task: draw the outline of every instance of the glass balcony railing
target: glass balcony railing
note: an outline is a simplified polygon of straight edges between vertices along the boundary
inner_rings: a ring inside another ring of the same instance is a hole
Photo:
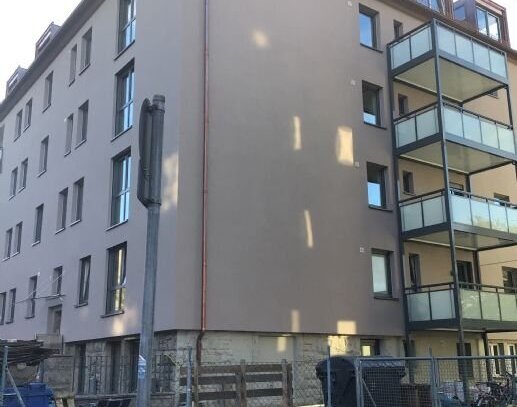
[[[508,78],[505,53],[489,45],[482,42],[440,22],[436,22],[437,34],[437,42],[439,50],[444,53],[456,58],[477,69],[487,71],[504,79]],[[425,54],[433,49],[432,34],[433,36],[432,23],[429,23],[408,33],[404,36],[389,45],[389,49],[392,69],[395,69]]]
[[[449,104],[445,104],[443,110],[443,127],[446,134],[454,136],[509,153],[515,154],[516,150],[514,133],[512,127],[507,125]],[[436,134],[439,132],[437,109],[436,103],[417,110],[396,120],[395,123],[395,128],[397,147],[401,147]]]
[[[451,189],[452,219],[455,223],[508,233],[517,234],[517,205],[495,199],[485,198],[462,191]],[[445,189],[402,201],[400,205],[401,211],[402,231],[409,231],[446,222],[446,216],[444,195]]]
[[[508,322],[517,322],[517,289],[466,283],[460,283],[460,301],[463,319]],[[447,283],[424,286],[407,291],[409,318],[411,322],[443,320],[455,318],[453,283]]]
[[[463,34],[458,31],[440,24],[437,25],[439,49],[477,67],[507,79],[506,60],[505,53],[498,50],[470,37]]]

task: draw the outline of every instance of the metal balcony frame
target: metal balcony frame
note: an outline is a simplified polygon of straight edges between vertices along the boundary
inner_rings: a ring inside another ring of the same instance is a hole
[[[510,125],[513,129],[514,125],[513,121],[511,97],[508,80],[504,78],[498,77],[491,72],[484,72],[478,67],[458,58],[451,58],[452,56],[441,51],[438,46],[437,31],[439,24],[444,26],[456,32],[461,32],[433,18],[430,22],[414,29],[387,45],[387,64],[389,79],[388,83],[391,118],[392,143],[395,189],[399,202],[400,198],[399,177],[399,160],[404,158],[398,156],[394,117],[394,83],[397,75],[431,58],[434,60],[436,91],[424,90],[436,96],[438,130],[435,142],[440,142],[444,190],[450,190],[449,168],[447,150],[447,138],[444,130],[443,111],[445,97],[442,92],[442,79],[440,63],[442,58],[497,81],[501,84],[497,89],[505,88],[506,92]],[[465,329],[460,300],[460,285],[457,265],[455,231],[451,215],[452,211],[451,194],[447,193],[444,197],[446,223],[442,225],[449,235],[451,268],[453,277],[453,298],[455,317],[451,322],[450,328],[458,331],[460,355],[465,355]],[[391,46],[421,29],[429,24],[431,28],[431,50],[394,70],[392,69]],[[397,205],[397,213],[399,229],[398,245],[401,277],[400,282],[404,293],[406,288],[404,268],[404,236],[402,232],[402,221],[400,205]],[[411,324],[409,320],[407,295],[403,295],[403,304],[406,330],[405,337],[410,354],[411,350],[410,331],[420,329],[432,329],[430,325],[422,326]],[[493,89],[459,103],[461,107],[467,102],[483,96],[495,90]],[[475,268],[479,268],[478,253],[474,252]],[[506,54],[500,50],[496,50],[505,54],[506,72],[509,73]],[[467,190],[470,190],[470,177],[467,173]],[[476,39],[475,40],[492,49],[496,48]],[[483,340],[487,342],[486,331]],[[467,37],[474,38],[466,34],[461,34]],[[422,90],[418,85],[413,87]],[[510,162],[515,166],[517,161]]]

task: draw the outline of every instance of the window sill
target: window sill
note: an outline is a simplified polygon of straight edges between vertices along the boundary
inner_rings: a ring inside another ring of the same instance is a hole
[[[33,247],[39,245],[41,242],[41,240],[37,240],[39,241],[33,242],[31,246]]]
[[[112,230],[118,227],[128,223],[129,219],[128,219],[124,221],[110,226],[105,230],[107,232]]]
[[[77,308],[81,308],[87,306],[88,304],[87,300],[86,302],[78,304],[77,304],[74,306],[77,310]]]
[[[15,142],[21,137],[21,133],[17,135],[16,134],[13,140],[13,142]]]
[[[86,143],[87,139],[86,138],[84,139],[77,144],[76,143],[75,149],[77,149],[85,143]]]
[[[5,325],[6,324],[10,324],[14,323],[14,320],[10,320],[12,321],[6,321]]]
[[[24,126],[23,131],[24,132],[30,128],[30,124],[28,124]]]
[[[12,194],[14,195],[10,195],[8,199],[9,201],[13,199],[16,195],[17,194]]]
[[[61,228],[55,231],[55,235],[56,235],[64,231],[65,230],[67,229],[64,227],[62,228]]]
[[[81,68],[78,74],[80,76],[90,67],[91,63],[90,61],[88,64]]]
[[[18,194],[22,192],[22,191],[26,189],[25,185],[23,188],[22,186],[19,190],[18,188]]]
[[[132,46],[135,42],[135,40],[134,40],[129,44],[127,45],[117,53],[114,59],[114,61],[117,61],[128,49],[132,47]]]
[[[393,301],[398,302],[399,300],[400,299],[391,296],[375,295],[374,294],[374,299],[377,300],[382,300]]]
[[[6,257],[2,259],[2,262],[5,262],[9,260],[10,258],[11,257]]]
[[[363,121],[363,124],[376,128],[384,130],[387,130],[387,127],[381,125],[375,124],[370,123],[366,122]]]
[[[20,253],[20,251],[14,253],[9,257],[12,258],[18,256]]]
[[[413,192],[403,191],[401,192],[405,195],[412,196],[412,197],[417,196],[417,194]]]
[[[64,153],[64,157],[66,157],[71,154],[71,151],[68,151]]]
[[[31,315],[33,316],[25,316],[26,321],[27,320],[36,318],[35,317],[35,315]]]
[[[78,219],[72,222],[72,224],[71,222],[69,226],[71,227],[75,225],[76,225],[82,221],[82,217],[81,219]]]
[[[75,76],[72,80],[71,79],[68,85],[70,87],[74,84],[76,79],[75,80]]]
[[[41,176],[47,172],[46,168],[45,170],[43,170],[37,174],[37,178],[41,177]]]
[[[383,54],[383,50],[381,49],[376,48],[362,43],[360,43],[361,46],[365,48],[376,52],[380,54]]]
[[[51,103],[50,103],[46,106],[45,106],[42,112],[43,113],[44,113],[51,107]]]
[[[121,311],[116,311],[109,313],[108,313],[101,315],[101,318],[107,318],[112,317],[123,314],[126,312],[123,310],[119,310]]]
[[[389,212],[389,213],[393,212],[393,210],[389,208],[386,208],[373,205],[368,205],[369,208],[374,210],[378,210],[384,212]]]
[[[112,142],[114,141],[132,129],[133,126],[131,126],[126,129],[116,134],[111,140]]]

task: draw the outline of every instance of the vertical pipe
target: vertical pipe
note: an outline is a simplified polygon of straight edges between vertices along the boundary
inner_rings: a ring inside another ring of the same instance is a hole
[[[0,379],[0,407],[4,407],[4,395],[5,387],[6,375],[8,359],[8,346],[4,346],[3,351],[2,365],[2,369]]]
[[[330,345],[327,345],[327,405],[328,407],[332,407],[332,386],[331,379],[332,381],[331,368],[331,356]]]
[[[186,399],[186,407],[191,407],[192,405],[192,347],[188,347],[188,354],[187,375],[187,380]]]
[[[196,345],[196,359],[199,365],[202,359],[202,339],[205,333],[207,326],[207,238],[208,194],[208,147],[209,125],[209,4],[208,0],[204,0],[204,46],[203,81],[204,85],[203,108],[203,174],[202,187],[203,191],[202,204],[202,262],[201,285],[201,309],[200,332],[197,338]]]

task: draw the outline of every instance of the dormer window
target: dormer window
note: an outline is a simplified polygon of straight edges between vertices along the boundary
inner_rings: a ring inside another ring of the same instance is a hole
[[[439,12],[440,10],[441,12],[441,4],[440,6],[441,0],[417,0],[417,2],[431,9]]]
[[[495,15],[480,7],[476,7],[477,28],[480,33],[487,35],[496,40],[499,41],[501,40],[501,33],[499,17]]]

